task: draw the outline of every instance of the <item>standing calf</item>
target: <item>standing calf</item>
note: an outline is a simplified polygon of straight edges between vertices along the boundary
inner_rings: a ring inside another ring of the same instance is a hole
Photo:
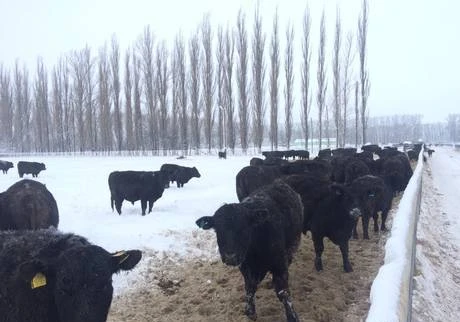
[[[206,216],[197,220],[196,224],[203,229],[214,229],[217,237],[217,241],[222,261],[227,265],[238,266],[244,278],[246,294],[246,315],[254,321],[257,317],[255,307],[255,293],[259,284],[268,272],[272,273],[275,291],[279,299],[284,305],[286,316],[289,322],[299,321],[290,297],[288,282],[288,268],[299,245],[303,222],[303,206],[299,195],[286,184],[278,180],[273,183],[265,186],[252,193],[240,203],[227,204],[219,208],[213,216]]]
[[[6,174],[7,173],[9,169],[14,167],[12,162],[1,160],[0,161],[0,171],[1,169],[4,174]]]

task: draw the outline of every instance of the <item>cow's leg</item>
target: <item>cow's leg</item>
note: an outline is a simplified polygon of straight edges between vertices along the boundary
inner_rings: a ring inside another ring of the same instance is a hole
[[[343,267],[345,272],[351,272],[353,271],[351,263],[349,262],[348,251],[349,247],[348,246],[348,241],[345,241],[339,244],[339,246],[341,251],[343,262]]]
[[[364,239],[369,239],[368,229],[369,227],[369,214],[364,214],[361,219],[362,220],[363,238]]]
[[[276,271],[272,272],[273,274],[273,282],[275,289],[276,294],[278,298],[283,304],[285,309],[286,317],[288,322],[298,322],[299,320],[298,316],[294,309],[290,295],[289,291],[288,280],[288,268],[286,267],[278,272]]]
[[[318,272],[319,271],[323,270],[323,268],[321,256],[324,249],[323,237],[322,236],[320,237],[312,234],[316,257],[315,258],[315,268]]]
[[[359,237],[357,231],[358,220],[356,220],[353,227],[352,234],[352,235],[354,239],[358,239]]]
[[[115,202],[115,206],[117,211],[120,216],[121,214],[121,206],[122,208],[123,199],[116,199]]]
[[[142,215],[143,217],[146,213],[147,203],[147,200],[145,199],[141,199],[141,203]]]
[[[373,216],[374,232],[378,232],[379,231],[378,220],[378,213],[376,210],[373,215]]]
[[[154,203],[154,200],[152,199],[151,198],[148,202],[149,207],[148,209],[148,213],[151,213]]]
[[[246,295],[246,300],[245,313],[250,319],[254,321],[257,319],[257,315],[255,305],[255,295],[258,285],[266,275],[266,271],[255,271],[246,265],[244,264],[239,268],[244,278]]]
[[[177,188],[180,188],[180,183],[181,182],[177,181],[176,180]]]
[[[385,210],[383,210],[381,214],[381,231],[387,231],[387,229],[385,224],[388,214],[389,210],[387,209]]]

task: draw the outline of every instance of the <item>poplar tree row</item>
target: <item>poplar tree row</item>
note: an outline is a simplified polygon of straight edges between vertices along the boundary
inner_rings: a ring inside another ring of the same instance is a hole
[[[129,49],[121,50],[116,36],[96,52],[88,47],[65,54],[52,68],[47,68],[39,57],[33,74],[18,62],[9,68],[0,63],[0,144],[3,149],[19,152],[149,151],[155,154],[179,153],[187,154],[202,150],[241,148],[244,153],[252,146],[259,150],[268,142],[274,151],[281,145],[291,148],[296,131],[294,125],[299,124],[306,149],[312,136],[312,109],[313,87],[310,75],[312,68],[311,22],[310,9],[306,7],[301,30],[295,31],[292,24],[288,23],[284,30],[285,46],[281,47],[278,11],[274,14],[268,47],[261,15],[257,6],[254,15],[251,40],[248,35],[246,15],[240,10],[234,27],[218,27],[213,31],[209,16],[205,16],[201,24],[187,41],[181,32],[176,37],[171,48],[157,38],[148,25]],[[352,33],[348,33],[343,47],[340,11],[336,16],[335,38],[332,54],[332,94],[327,91],[326,45],[325,12],[321,16],[318,52],[316,101],[318,129],[315,134],[321,144],[324,133],[330,134],[333,125],[337,146],[366,142],[366,131],[368,118],[367,99],[369,92],[369,80],[366,63],[367,0],[363,0],[362,9],[358,21],[356,43]],[[357,51],[359,55],[359,79],[352,79],[353,57]],[[301,55],[295,55],[295,32],[301,35]],[[356,90],[354,114],[349,107],[352,89]],[[300,74],[299,88],[295,88],[295,74]],[[355,132],[355,142],[346,141]],[[301,62],[294,62],[294,57],[301,57]],[[280,107],[285,109],[281,118]]]

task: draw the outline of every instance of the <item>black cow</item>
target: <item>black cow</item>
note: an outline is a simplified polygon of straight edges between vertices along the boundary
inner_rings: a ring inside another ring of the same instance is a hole
[[[352,193],[349,188],[341,184],[332,184],[330,187],[330,192],[323,198],[319,202],[311,219],[310,227],[316,255],[315,260],[315,267],[317,271],[323,270],[323,266],[321,256],[324,249],[324,245],[323,241],[324,237],[328,237],[332,242],[340,247],[343,261],[343,267],[345,272],[349,272],[354,271],[348,257],[348,242],[352,235],[352,231],[357,219],[361,216],[361,211],[359,207],[359,201]]]
[[[187,167],[174,164],[163,164],[160,169],[162,171],[166,173],[169,177],[169,182],[176,182],[178,188],[180,188],[192,178],[195,177],[197,178],[202,177],[196,167]]]
[[[312,217],[318,206],[320,201],[328,195],[330,191],[330,186],[331,182],[329,177],[316,173],[311,173],[307,172],[300,174],[295,174],[281,177],[281,179],[300,195],[304,208],[304,214],[303,233],[306,234],[306,232],[310,230]]]
[[[45,164],[43,163],[24,161],[19,161],[17,164],[18,173],[21,178],[22,178],[24,174],[32,174],[33,177],[38,177],[38,175],[42,170],[46,170]]]
[[[131,270],[140,260],[142,255],[140,250],[132,250],[110,253],[101,247],[91,244],[83,237],[71,234],[61,233],[54,229],[32,231],[12,231],[0,232],[0,281],[0,321],[5,322],[105,322],[111,304],[113,292],[112,281],[112,275],[121,271]]]
[[[254,158],[251,158],[250,163],[251,166],[260,166],[264,165],[264,160],[260,158],[256,157],[252,157]]]
[[[16,230],[23,229],[34,229],[47,228],[51,226],[58,227],[59,219],[59,214],[57,204],[53,196],[46,187],[42,183],[32,180],[24,179],[10,186],[5,192],[0,193],[0,230],[5,230],[12,229]]]
[[[239,171],[236,176],[236,191],[238,199],[240,202],[254,191],[265,185],[272,183],[275,179],[280,177],[282,173],[279,166],[246,166]]]
[[[0,160],[0,171],[1,169],[4,174],[6,174],[7,173],[9,169],[14,167],[13,163],[8,161]]]
[[[279,299],[284,305],[288,322],[300,321],[293,307],[289,292],[288,279],[288,268],[298,247],[300,241],[303,218],[303,207],[299,195],[283,182],[278,180],[274,183],[263,187],[253,193],[240,203],[227,204],[219,208],[213,216],[206,216],[199,219],[195,222],[200,228],[207,229],[214,228],[222,261],[227,265],[238,266],[244,278],[246,293],[246,315],[253,320],[257,318],[255,306],[255,293],[259,284],[268,272],[272,273],[275,292]]]
[[[345,171],[345,184],[351,183],[352,181],[361,176],[370,174],[371,172],[365,161],[355,157],[349,159],[345,166],[344,173]]]
[[[362,146],[361,149],[363,151],[369,152],[377,154],[381,149],[379,145],[375,144],[367,144]]]
[[[226,159],[226,148],[223,152],[219,151],[218,154],[219,159]]]
[[[378,212],[381,211],[381,230],[386,231],[385,221],[392,205],[393,194],[390,186],[385,183],[383,179],[377,176],[369,175],[365,175],[354,180],[350,185],[352,193],[359,198],[362,212],[362,218],[363,239],[369,239],[368,229],[370,217],[373,217],[374,227],[374,232],[379,232],[378,219]],[[356,231],[357,221],[353,231],[353,238],[358,238],[357,229]]]
[[[114,204],[118,213],[121,214],[121,207],[124,199],[133,203],[138,200],[141,200],[142,215],[146,215],[147,201],[148,203],[148,213],[150,213],[154,204],[163,194],[165,187],[165,180],[164,174],[147,171],[115,171],[109,174],[108,182],[111,194],[111,207],[113,212]]]
[[[390,157],[384,159],[382,165],[382,170],[381,175],[385,181],[389,183],[392,188],[393,192],[396,193],[404,191],[413,173],[408,157],[402,152],[398,152],[398,153]]]
[[[421,151],[412,150],[412,149],[407,151],[407,155],[410,161],[418,161],[419,152]]]
[[[431,157],[433,152],[435,152],[435,150],[431,149],[428,148],[427,150],[429,157]]]

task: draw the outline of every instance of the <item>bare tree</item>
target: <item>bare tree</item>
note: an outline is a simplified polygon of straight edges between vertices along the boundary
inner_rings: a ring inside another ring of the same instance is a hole
[[[165,45],[166,44],[162,43],[157,46],[156,67],[156,89],[157,97],[159,104],[159,112],[160,116],[159,123],[159,133],[160,147],[163,151],[163,154],[166,155],[169,147],[169,136],[167,124],[168,124],[168,102],[167,98],[168,94],[168,53]]]
[[[184,154],[187,154],[188,148],[189,147],[188,126],[189,119],[188,118],[187,86],[186,69],[185,45],[184,42],[183,37],[180,33],[176,38],[175,45],[176,50],[175,52],[177,64],[178,89],[179,93],[179,101],[178,101],[180,113],[179,112],[180,135],[180,145],[182,150]]]
[[[110,66],[108,60],[107,46],[105,46],[100,49],[99,54],[98,91],[99,113],[100,137],[101,149],[105,151],[112,151],[112,126],[110,108],[111,110],[110,97]]]
[[[359,83],[360,82],[356,81],[355,86],[355,147],[357,148],[359,143],[358,138],[359,140]]]
[[[217,68],[216,78],[217,90],[217,96],[218,116],[218,141],[219,149],[223,149],[225,144],[224,135],[224,99],[224,92],[225,64],[225,45],[223,27],[219,26],[217,34],[217,50],[216,54]]]
[[[325,107],[325,100],[327,87],[326,80],[325,57],[325,44],[326,40],[325,19],[325,14],[323,9],[320,27],[320,42],[318,56],[318,65],[317,76],[318,86],[317,99],[319,127],[319,148],[321,151],[322,141],[323,119],[323,115]]]
[[[249,143],[249,109],[248,86],[248,40],[245,22],[246,18],[240,9],[238,14],[237,25],[237,39],[236,46],[238,54],[237,77],[237,83],[239,95],[239,113],[240,137],[241,147],[244,153],[246,154]]]
[[[133,93],[134,115],[134,122],[133,120],[134,127],[134,131],[135,145],[137,149],[144,151],[145,147],[143,125],[142,115],[141,108],[141,98],[142,88],[140,82],[140,75],[141,71],[140,62],[135,52],[133,50],[133,62],[132,66],[133,74]]]
[[[335,126],[336,144],[336,148],[338,148],[341,141],[340,135],[341,133],[342,120],[341,119],[341,104],[340,100],[341,96],[340,80],[341,72],[340,59],[341,37],[341,23],[340,12],[337,7],[336,16],[336,22],[334,48],[332,64],[333,74],[333,118]]]
[[[191,109],[191,132],[192,146],[197,152],[200,147],[200,128],[199,130],[200,112],[199,100],[200,94],[200,79],[199,75],[200,67],[200,51],[198,34],[196,33],[191,39],[189,45],[190,73],[189,89],[190,93]]]
[[[134,150],[135,146],[135,141],[133,123],[133,117],[132,94],[133,86],[131,77],[132,73],[131,65],[130,60],[130,49],[127,49],[125,56],[125,63],[124,84],[125,106],[125,122],[126,148],[130,151]]]
[[[0,132],[1,136],[0,141],[2,143],[6,146],[11,146],[13,141],[13,98],[10,73],[0,64]]]
[[[309,128],[309,122],[312,99],[312,95],[310,91],[310,72],[311,54],[310,41],[311,19],[309,8],[307,7],[304,14],[303,23],[302,53],[301,87],[301,103],[302,107],[301,112],[301,120],[305,141],[305,149],[308,150]]]
[[[52,145],[55,151],[59,151],[60,152],[64,151],[63,114],[63,97],[62,70],[64,67],[60,61],[53,69],[52,78],[53,95],[52,108],[52,113],[54,121],[54,127],[55,129],[52,133],[53,140],[52,141]]]
[[[343,122],[342,147],[346,144],[347,133],[348,105],[349,96],[350,88],[350,74],[349,76],[351,66],[353,59],[352,51],[353,45],[353,41],[352,34],[348,33],[347,37],[347,41],[345,47],[342,67],[342,99],[341,99],[343,114],[342,116]]]
[[[367,40],[368,18],[368,4],[367,0],[363,0],[362,7],[362,12],[359,18],[358,23],[358,42],[360,62],[360,72],[361,94],[361,107],[360,112],[362,131],[362,135],[363,143],[366,143],[366,134],[368,114],[367,107],[367,101],[369,94],[370,87],[369,80],[369,74],[367,70],[366,52],[367,48],[366,46]]]
[[[286,29],[286,38],[285,61],[284,65],[285,73],[285,86],[284,90],[285,110],[285,125],[286,145],[288,150],[290,147],[292,136],[292,129],[293,125],[292,118],[293,100],[294,102],[293,91],[294,80],[293,63],[294,58],[293,53],[293,48],[294,30],[292,24],[289,23]]]
[[[172,101],[171,116],[169,124],[170,133],[169,137],[170,147],[175,153],[179,148],[179,131],[180,99],[179,76],[178,69],[178,65],[179,65],[176,53],[177,51],[177,43],[175,43],[173,49],[171,53],[171,66],[170,70],[171,84],[171,99]]]
[[[111,90],[113,105],[113,125],[115,137],[115,142],[117,150],[121,151],[123,147],[123,131],[121,110],[120,95],[121,88],[119,72],[120,66],[120,53],[119,44],[117,39],[115,35],[113,35],[111,45],[110,65],[111,75]]]
[[[139,45],[141,54],[142,68],[145,92],[146,103],[148,108],[148,127],[149,133],[148,137],[152,140],[150,144],[153,151],[157,151],[159,142],[158,131],[158,125],[156,117],[157,111],[157,103],[155,95],[154,80],[154,59],[153,55],[154,47],[154,37],[148,25],[144,30],[142,37],[140,40]]]
[[[50,131],[49,127],[50,121],[49,102],[48,97],[48,76],[42,59],[38,57],[37,64],[37,75],[34,86],[35,116],[35,135],[37,144],[36,146],[38,151],[43,152],[50,152]]]
[[[212,41],[212,32],[208,14],[206,15],[203,20],[201,27],[203,53],[202,60],[203,58],[202,73],[203,94],[204,106],[204,131],[206,143],[209,152],[211,150],[212,144],[211,137],[212,139],[213,115],[213,97],[214,91],[213,66]]]
[[[264,59],[265,35],[262,28],[262,19],[258,4],[255,13],[253,29],[253,40],[252,44],[253,50],[252,49],[253,57],[253,95],[254,99],[253,108],[254,132],[254,143],[260,152],[263,142],[264,126],[264,117],[265,113],[264,96],[265,63]]]
[[[271,150],[278,150],[278,104],[279,72],[280,66],[279,49],[278,12],[276,9],[275,15],[273,21],[273,27],[271,43],[270,52],[270,61],[271,65],[270,72],[270,134]]]
[[[226,117],[226,127],[225,132],[227,136],[226,141],[229,148],[234,151],[236,143],[235,118],[235,109],[233,95],[233,68],[234,46],[234,41],[232,32],[228,26],[226,33],[225,40],[225,57],[224,64],[225,68],[224,77],[224,86],[225,90],[224,101],[225,113],[224,117]]]
[[[76,143],[80,152],[84,151],[86,147],[85,142],[86,133],[85,130],[84,114],[85,92],[86,77],[85,72],[85,49],[78,51],[74,51],[71,57],[72,81],[73,86],[72,89],[72,104],[74,107],[75,116],[76,120],[76,133],[74,133],[79,135],[75,137]]]
[[[14,130],[13,135],[14,145],[17,151],[24,152],[24,138],[25,134],[24,123],[24,118],[28,116],[24,114],[23,84],[24,86],[22,70],[20,71],[18,59],[15,63],[14,76],[14,109],[13,120]]]

